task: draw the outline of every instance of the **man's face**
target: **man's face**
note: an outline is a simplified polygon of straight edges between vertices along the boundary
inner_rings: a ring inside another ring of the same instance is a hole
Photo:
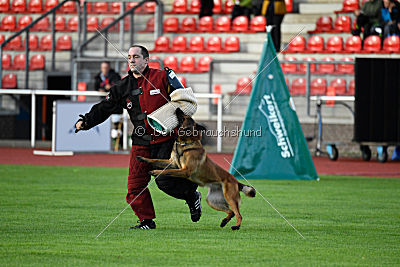
[[[110,68],[109,64],[105,63],[102,63],[101,66],[101,72],[105,75],[107,75],[110,69]]]
[[[148,64],[149,58],[143,58],[143,56],[141,52],[141,48],[137,47],[133,47],[129,49],[128,53],[129,67],[132,72],[138,75],[142,75],[141,74],[144,70]]]

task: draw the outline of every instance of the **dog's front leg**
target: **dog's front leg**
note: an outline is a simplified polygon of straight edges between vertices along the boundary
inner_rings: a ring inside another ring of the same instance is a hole
[[[188,179],[191,175],[191,171],[187,169],[168,169],[164,170],[155,170],[148,172],[152,175],[155,176],[160,175],[173,176],[175,177]]]
[[[146,158],[139,156],[135,157],[140,161],[145,162],[149,164],[154,168],[163,169],[167,167],[170,168],[177,168],[176,164],[171,160],[157,159],[152,159]]]

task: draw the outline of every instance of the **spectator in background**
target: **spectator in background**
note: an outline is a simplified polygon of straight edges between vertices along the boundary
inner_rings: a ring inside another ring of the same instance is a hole
[[[110,68],[110,62],[104,60],[101,64],[101,70],[95,77],[95,90],[102,92],[108,92],[112,85],[113,85],[121,79],[120,75]]]
[[[388,36],[395,35],[399,35],[399,31],[400,19],[400,4],[397,2],[393,0],[383,0],[383,6],[381,10],[380,26],[383,31],[383,37],[385,38]]]
[[[361,10],[355,10],[354,13],[356,17],[356,29],[352,29],[352,34],[355,35],[360,36],[361,32],[361,29],[364,28],[363,39],[364,39],[370,35],[371,35],[371,30],[374,27],[378,26],[379,24],[380,17],[382,5],[382,0],[370,0],[366,2],[365,2]],[[372,33],[372,34],[376,34],[377,33]]]
[[[239,16],[247,16],[250,21],[251,14],[253,13],[253,5],[252,0],[239,0],[241,1],[236,0],[235,4],[232,11],[231,19],[233,22],[233,19]]]
[[[201,5],[200,9],[199,18],[203,17],[204,16],[212,16],[213,14],[214,3],[213,0],[201,0]]]
[[[271,34],[276,51],[278,52],[280,51],[281,41],[281,24],[286,13],[286,6],[284,0],[264,0],[261,10],[261,14],[265,16],[266,17],[267,25],[273,25],[273,27],[271,31]]]

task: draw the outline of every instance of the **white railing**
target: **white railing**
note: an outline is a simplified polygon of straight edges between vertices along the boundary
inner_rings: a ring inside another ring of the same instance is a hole
[[[0,89],[0,95],[31,95],[31,147],[35,149],[36,113],[36,96],[54,95],[65,96],[105,96],[108,94],[104,92],[88,91],[78,91],[56,90],[43,90],[21,89]],[[202,98],[211,99],[215,98],[218,100],[217,107],[217,129],[218,133],[222,132],[222,94],[200,93],[195,93],[196,98]],[[123,116],[123,148],[125,151],[128,147],[128,138],[127,140],[128,132],[128,115],[125,109],[124,111]],[[219,134],[217,136],[217,152],[222,152],[222,136]]]

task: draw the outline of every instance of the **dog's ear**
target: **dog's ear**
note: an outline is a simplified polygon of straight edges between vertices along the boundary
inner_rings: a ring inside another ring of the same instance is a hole
[[[197,123],[196,124],[196,130],[201,132],[205,132],[207,130],[205,126],[201,124]]]
[[[185,115],[183,111],[179,108],[176,109],[176,114],[179,124],[182,124],[183,123],[185,119],[184,117]]]

